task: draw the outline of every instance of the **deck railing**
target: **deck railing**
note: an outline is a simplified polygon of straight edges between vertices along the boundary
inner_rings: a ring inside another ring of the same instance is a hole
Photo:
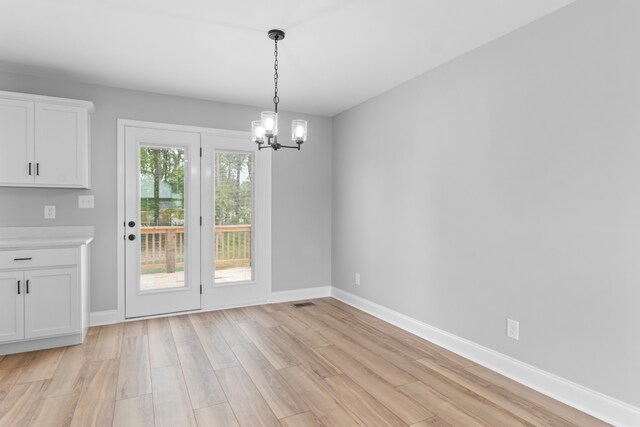
[[[171,273],[177,269],[184,268],[185,240],[184,226],[150,226],[140,228],[141,266],[142,272],[159,271]],[[215,262],[216,268],[223,268],[227,266],[251,266],[251,225],[225,225],[223,226],[215,226]]]

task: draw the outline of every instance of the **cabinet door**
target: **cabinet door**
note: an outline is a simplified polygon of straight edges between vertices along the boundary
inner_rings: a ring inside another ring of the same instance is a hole
[[[33,161],[34,145],[34,102],[0,99],[0,185],[15,184],[33,184],[35,174]]]
[[[22,272],[0,272],[0,342],[19,340],[24,339],[24,281]]]
[[[25,338],[34,338],[74,333],[80,332],[80,316],[78,278],[78,268],[60,268],[55,269],[24,272],[25,284]]]
[[[45,186],[78,187],[88,187],[89,148],[88,133],[88,114],[86,109],[75,107],[36,103],[35,110],[35,155],[36,169],[35,184]]]

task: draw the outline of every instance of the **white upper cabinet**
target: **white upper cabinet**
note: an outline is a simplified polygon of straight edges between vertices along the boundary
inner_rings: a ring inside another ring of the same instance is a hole
[[[0,184],[4,185],[19,184],[34,184],[34,177],[29,172],[29,162],[33,169],[34,145],[34,103],[16,100],[0,99]]]
[[[90,188],[90,145],[89,114],[93,107],[91,102],[5,92],[0,92],[0,186],[18,186]]]
[[[35,161],[36,167],[35,184],[50,185],[88,187],[89,164],[88,149],[88,117],[87,110],[83,108],[50,104],[35,103]]]

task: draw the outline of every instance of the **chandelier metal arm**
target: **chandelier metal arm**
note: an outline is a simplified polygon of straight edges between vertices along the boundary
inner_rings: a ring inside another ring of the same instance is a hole
[[[279,148],[283,148],[298,149],[296,150],[300,151],[301,144],[299,144],[295,146],[285,145],[279,145]]]
[[[280,148],[284,148],[295,149],[299,151],[301,150],[300,145],[294,146],[283,145],[279,144],[275,144],[267,145],[262,144],[258,146],[259,150],[272,148],[275,151],[279,150]]]
[[[267,143],[263,144],[258,144],[258,150],[269,148],[273,149],[275,152],[281,148],[285,148],[296,149],[300,152],[302,141],[295,146],[291,145],[284,145],[277,142],[277,136],[275,135],[273,136],[266,136]]]

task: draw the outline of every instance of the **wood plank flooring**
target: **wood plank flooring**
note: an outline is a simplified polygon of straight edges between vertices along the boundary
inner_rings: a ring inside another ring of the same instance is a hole
[[[297,309],[285,303],[138,321],[92,328],[83,345],[0,357],[0,426],[142,426],[226,426],[247,427],[270,426],[413,426],[602,426],[606,424],[598,420],[334,299],[313,299],[314,305]]]

